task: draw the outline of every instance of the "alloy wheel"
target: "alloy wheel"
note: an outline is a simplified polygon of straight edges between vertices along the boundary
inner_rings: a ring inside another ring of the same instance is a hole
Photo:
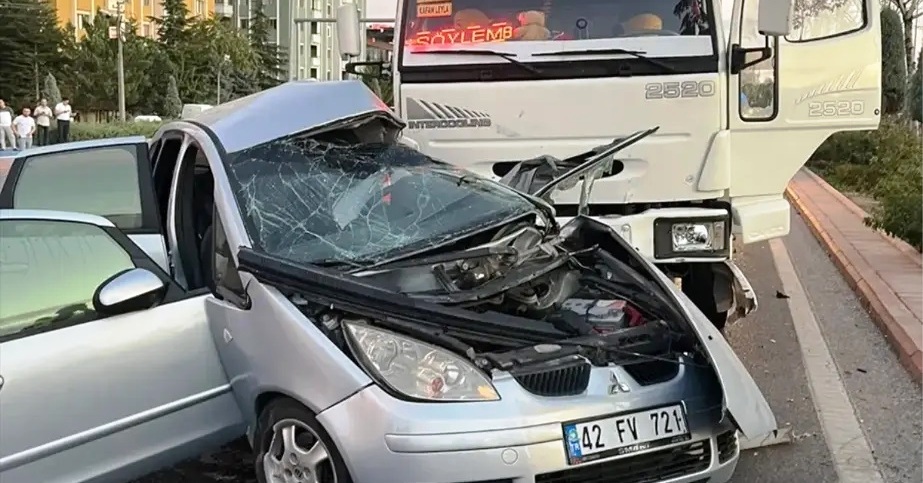
[[[337,483],[337,477],[332,465],[328,449],[316,432],[303,422],[293,419],[283,419],[274,424],[272,439],[268,450],[263,457],[263,463],[266,481],[270,483]]]

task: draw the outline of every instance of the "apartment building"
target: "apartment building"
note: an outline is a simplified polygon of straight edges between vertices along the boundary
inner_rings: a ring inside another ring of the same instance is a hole
[[[311,19],[334,19],[341,0],[264,0],[264,10],[271,23],[270,40],[280,46],[288,54],[287,77],[293,79],[339,80],[343,78],[343,64],[337,51],[336,42],[335,24],[331,22],[310,22]],[[240,28],[248,30],[252,10],[250,0],[217,0],[216,12],[227,17]],[[366,8],[366,0],[355,0],[361,14]]]
[[[76,39],[80,39],[87,24],[92,22],[97,10],[115,13],[117,10],[118,0],[51,0],[55,6],[59,22],[63,25],[70,23],[75,26]],[[123,4],[125,15],[138,21],[138,34],[153,38],[156,34],[156,28],[148,19],[152,17],[159,18],[163,16],[162,0],[120,0]],[[215,0],[184,0],[191,15],[207,17],[215,13]]]

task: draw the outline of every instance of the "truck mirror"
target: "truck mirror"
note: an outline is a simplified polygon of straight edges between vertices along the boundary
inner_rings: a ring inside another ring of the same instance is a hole
[[[359,21],[359,12],[356,4],[352,3],[345,3],[337,8],[336,23],[337,36],[339,53],[345,61],[352,57],[358,57],[361,53],[361,37]]]
[[[794,0],[763,0],[759,2],[758,19],[758,30],[762,35],[771,36],[786,36],[790,33],[791,23],[790,24]]]

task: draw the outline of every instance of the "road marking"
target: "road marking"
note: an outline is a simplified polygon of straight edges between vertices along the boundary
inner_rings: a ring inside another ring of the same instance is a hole
[[[787,301],[802,354],[804,365],[814,404],[840,483],[883,483],[883,478],[876,465],[870,445],[861,427],[828,347],[794,267],[786,247],[781,239],[772,239],[769,244],[784,290],[790,297]]]

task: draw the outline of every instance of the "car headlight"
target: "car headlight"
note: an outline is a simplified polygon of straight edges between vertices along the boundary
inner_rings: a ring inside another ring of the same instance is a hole
[[[655,247],[655,259],[673,258],[719,257],[729,255],[729,217],[710,217],[698,219],[676,219],[662,218],[655,221],[654,243]]]
[[[488,378],[471,363],[441,348],[389,331],[366,325],[346,322],[344,325],[349,337],[352,350],[367,370],[372,372],[373,377],[393,390],[410,398],[432,401],[495,401],[501,399]]]

